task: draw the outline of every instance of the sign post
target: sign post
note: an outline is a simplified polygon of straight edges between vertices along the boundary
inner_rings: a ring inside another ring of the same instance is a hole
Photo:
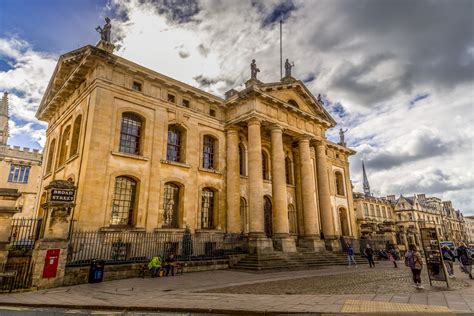
[[[432,285],[432,281],[441,281],[446,282],[448,289],[449,287],[449,283],[448,281],[446,267],[445,267],[439,240],[437,233],[436,228],[420,228],[420,232],[423,249],[425,254],[427,269],[430,285]]]

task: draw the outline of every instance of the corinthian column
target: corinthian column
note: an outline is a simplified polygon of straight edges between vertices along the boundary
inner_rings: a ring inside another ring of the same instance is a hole
[[[271,157],[272,161],[272,184],[275,226],[274,224],[275,231],[274,238],[278,238],[281,243],[282,250],[285,252],[291,252],[296,251],[294,240],[289,238],[288,208],[287,207],[287,194],[285,168],[285,159],[283,145],[283,140],[282,136],[283,132],[280,126],[276,125],[270,126],[271,134],[271,147],[272,153]]]
[[[238,129],[235,127],[230,127],[226,132],[227,139],[226,140],[227,149],[226,158],[226,165],[227,169],[226,180],[227,217],[227,232],[232,233],[236,233],[240,232],[240,217],[239,213],[240,209],[240,179],[239,156],[239,148]]]
[[[326,243],[331,249],[335,249],[341,247],[334,241],[338,238],[335,233],[334,220],[332,208],[330,200],[330,195],[329,180],[327,172],[327,167],[326,148],[323,142],[317,142],[316,147],[316,159],[317,179],[319,187],[319,203],[321,215],[322,226],[322,230],[326,239]]]
[[[249,194],[249,250],[251,253],[268,252],[273,251],[272,241],[265,237],[264,228],[263,192],[262,164],[261,131],[260,132],[261,123],[259,119],[255,118],[251,118],[247,123],[248,129],[248,172]]]
[[[315,200],[315,189],[314,172],[311,160],[309,140],[309,137],[302,137],[298,140],[300,159],[300,170],[302,190],[302,196],[304,220],[304,245],[311,250],[320,250],[324,247],[319,237],[319,231],[317,221],[317,212]]]

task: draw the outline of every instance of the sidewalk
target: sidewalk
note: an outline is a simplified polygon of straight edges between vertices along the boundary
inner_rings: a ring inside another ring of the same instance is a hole
[[[458,278],[470,285],[458,290],[446,290],[440,287],[432,289],[426,284],[427,289],[411,294],[400,292],[389,294],[362,293],[364,289],[359,289],[359,294],[281,294],[277,295],[263,294],[243,294],[227,293],[240,288],[263,288],[267,285],[273,287],[281,282],[289,283],[306,281],[314,277],[322,277],[321,280],[343,275],[350,279],[354,273],[367,275],[369,285],[371,276],[382,276],[387,274],[390,268],[390,264],[381,263],[374,269],[363,267],[349,269],[345,267],[334,267],[317,270],[294,271],[260,274],[248,273],[230,270],[223,270],[192,273],[172,277],[149,279],[126,279],[94,284],[86,284],[31,292],[0,295],[0,305],[92,309],[151,311],[191,311],[195,312],[248,313],[260,314],[267,313],[338,313],[357,312],[361,313],[376,312],[409,312],[442,313],[448,315],[459,313],[474,314],[474,291],[471,280],[458,272]],[[233,287],[228,290],[221,288]]]

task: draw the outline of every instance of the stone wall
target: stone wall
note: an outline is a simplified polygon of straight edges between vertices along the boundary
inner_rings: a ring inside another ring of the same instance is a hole
[[[104,277],[103,281],[107,281],[130,278],[135,278],[139,276],[139,272],[144,263],[131,263],[133,264],[128,264],[106,265],[104,269]],[[225,259],[213,260],[189,262],[183,262],[184,267],[183,268],[184,273],[206,271],[228,269],[229,267],[229,260]],[[88,282],[89,266],[82,266],[80,267],[66,267],[63,286],[68,286],[87,283]]]

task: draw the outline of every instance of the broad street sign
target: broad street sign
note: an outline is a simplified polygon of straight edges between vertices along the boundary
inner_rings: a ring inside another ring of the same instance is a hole
[[[51,191],[51,202],[55,202],[72,203],[74,202],[75,194],[75,190],[73,189],[54,189],[54,187]]]

